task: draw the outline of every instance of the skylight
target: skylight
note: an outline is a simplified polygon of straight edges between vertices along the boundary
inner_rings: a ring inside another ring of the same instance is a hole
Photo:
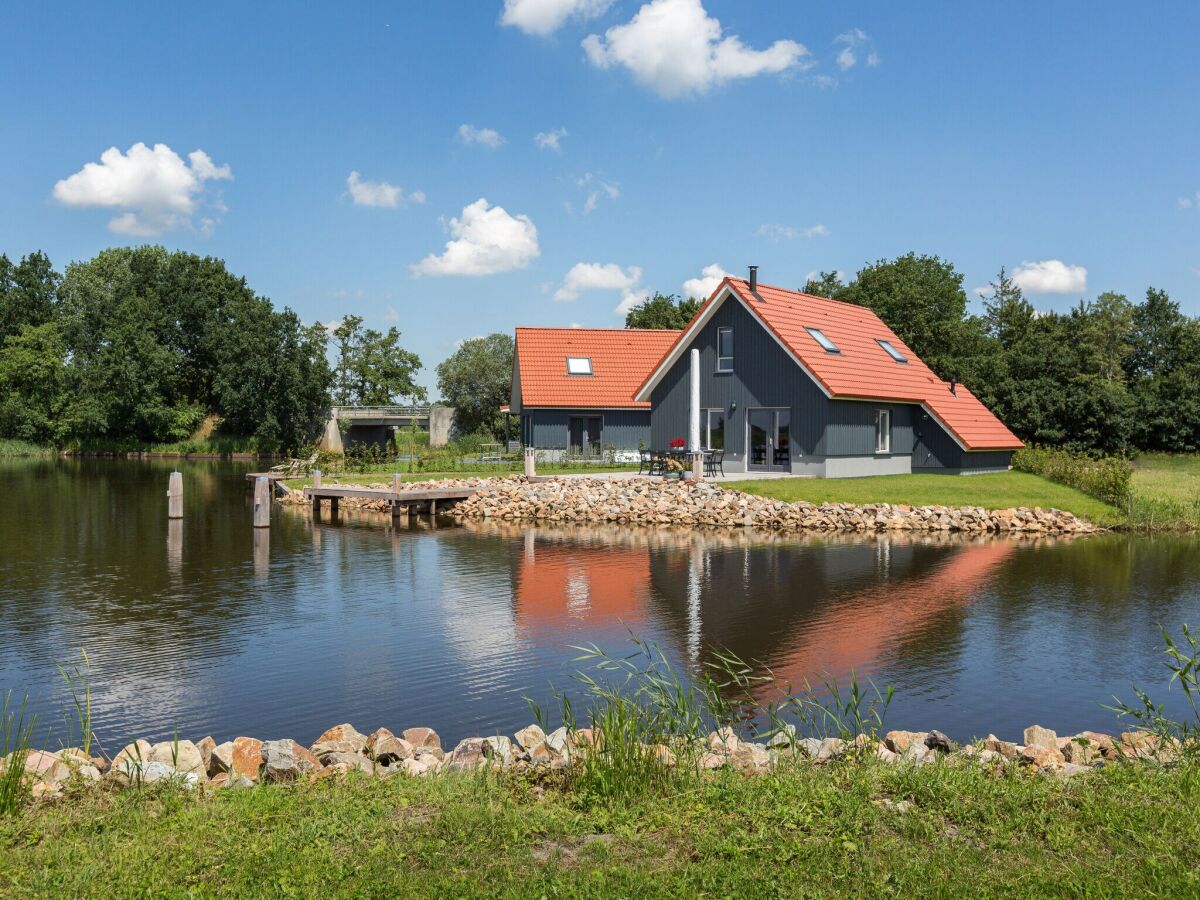
[[[813,338],[826,352],[833,353],[840,353],[839,347],[820,330],[812,327],[805,328]]]
[[[898,363],[905,364],[908,362],[907,358],[893,345],[889,341],[882,339],[877,339],[877,342],[894,361]]]
[[[592,375],[592,360],[588,357],[567,357],[567,372],[571,375]]]

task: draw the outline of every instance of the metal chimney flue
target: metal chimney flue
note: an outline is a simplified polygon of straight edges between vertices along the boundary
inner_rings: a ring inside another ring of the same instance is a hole
[[[957,395],[956,389],[957,387],[957,380],[955,376],[950,379],[949,387],[950,393],[955,396]]]
[[[756,294],[758,282],[757,278],[758,266],[752,264],[749,268],[749,289],[752,294]]]

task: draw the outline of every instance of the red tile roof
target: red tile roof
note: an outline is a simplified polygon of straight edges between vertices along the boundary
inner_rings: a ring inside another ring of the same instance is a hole
[[[647,410],[651,403],[634,401],[633,395],[681,333],[674,330],[554,328],[535,328],[517,327],[516,332],[517,369],[520,379],[520,400],[523,407],[598,409],[630,408]],[[568,375],[566,357],[586,357],[592,359],[592,375]]]
[[[960,384],[952,394],[948,383],[942,381],[872,311],[864,307],[759,283],[757,288],[761,301],[750,293],[748,281],[727,277],[696,315],[695,324],[728,286],[832,398],[875,400],[921,403],[969,451],[1021,448],[1022,442],[979,400]],[[818,328],[839,348],[839,353],[826,352],[806,329]],[[895,362],[877,342],[885,339],[908,359],[906,365]],[[655,369],[671,354],[669,349]]]

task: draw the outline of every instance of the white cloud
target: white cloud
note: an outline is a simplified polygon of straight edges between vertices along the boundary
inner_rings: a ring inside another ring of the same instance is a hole
[[[1070,265],[1056,259],[1040,261],[1024,261],[1012,271],[1013,282],[1024,291],[1035,294],[1058,293],[1083,293],[1086,289],[1087,270],[1084,266]]]
[[[458,139],[465,144],[479,144],[494,149],[506,143],[506,139],[492,128],[478,128],[473,125],[465,123],[459,126],[457,133]]]
[[[630,22],[609,28],[603,37],[594,33],[583,40],[582,45],[590,62],[599,68],[624,67],[642,84],[669,98],[702,93],[727,81],[812,66],[807,48],[793,40],[778,40],[762,51],[749,48],[735,35],[723,36],[720,21],[707,15],[700,0],[651,0],[641,7]]]
[[[818,279],[822,276],[822,272],[819,270],[810,270],[805,277],[805,283],[814,279]],[[845,283],[847,279],[847,272],[840,270],[834,270],[836,276],[839,281]]]
[[[830,232],[827,227],[819,223],[801,230],[794,227],[780,224],[768,223],[759,226],[756,233],[759,237],[764,237],[776,243],[782,240],[793,240],[799,237],[809,238],[829,236]]]
[[[419,190],[406,195],[402,188],[385,181],[375,181],[363,180],[358,171],[351,171],[346,181],[348,192],[356,206],[391,208],[410,202],[419,204],[425,202],[425,193]]]
[[[1194,196],[1181,195],[1177,200],[1177,206],[1181,209],[1187,209],[1195,207],[1200,207],[1200,191],[1197,191]]]
[[[567,273],[561,285],[555,293],[553,299],[557,301],[575,301],[581,293],[594,290],[619,290],[626,291],[636,288],[642,278],[642,269],[634,265],[624,269],[616,263],[577,263]]]
[[[861,53],[866,52],[866,66],[871,67],[878,66],[882,60],[874,48],[874,42],[865,31],[859,28],[855,28],[839,35],[834,39],[834,43],[844,45],[836,57],[836,63],[841,71],[846,71],[854,67],[858,62]]]
[[[549,36],[556,31],[570,18],[585,20],[597,17],[607,11],[614,0],[505,0],[500,21],[502,25],[516,27],[528,34],[543,37]]]
[[[575,179],[575,185],[585,191],[585,198],[583,208],[584,215],[593,212],[598,206],[602,199],[615,200],[621,196],[620,184],[611,182],[591,172],[587,172],[582,176]],[[573,212],[573,205],[569,201],[564,204],[568,214]]]
[[[447,242],[442,255],[431,254],[409,267],[415,276],[437,276],[456,275],[479,276],[493,274],[527,267],[540,253],[535,225],[527,215],[512,216],[500,206],[490,207],[484,197],[463,208],[460,218],[451,218],[447,226],[453,239]]]
[[[394,323],[399,321],[400,317],[398,312],[393,305],[388,305],[382,317],[384,321]]]
[[[558,128],[547,132],[540,132],[536,134],[534,138],[535,144],[539,150],[551,149],[557,152],[561,150],[560,141],[568,135],[567,128]]]
[[[54,198],[65,205],[75,207],[108,207],[122,211],[108,222],[109,229],[117,233],[151,237],[173,228],[191,225],[191,217],[203,204],[206,181],[233,180],[229,165],[217,166],[203,150],[190,152],[187,163],[168,146],[160,143],[152,149],[138,141],[124,155],[116,146],[102,152],[99,163],[89,162],[79,171],[57,182],[52,190]],[[219,220],[210,215],[201,221],[201,232],[210,233]],[[219,211],[225,210],[217,200],[209,204]]]
[[[704,301],[709,297],[723,279],[729,275],[719,264],[714,263],[703,268],[700,276],[686,280],[681,287],[682,296],[686,298],[696,298]]]

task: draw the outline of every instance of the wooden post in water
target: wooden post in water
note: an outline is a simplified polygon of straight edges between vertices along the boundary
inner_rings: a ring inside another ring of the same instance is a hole
[[[258,528],[270,527],[270,486],[269,479],[265,476],[259,476],[255,481],[253,513],[253,527]]]
[[[312,486],[315,488],[320,488],[321,484],[322,474],[320,470],[314,469],[312,473]]]
[[[182,473],[175,471],[170,474],[167,494],[168,500],[168,519],[183,519],[183,492]]]
[[[524,473],[526,477],[534,477],[536,474],[536,449],[528,446],[524,451]]]
[[[392,478],[392,488],[393,492],[399,493],[401,489],[402,481],[400,473],[393,473]]]

